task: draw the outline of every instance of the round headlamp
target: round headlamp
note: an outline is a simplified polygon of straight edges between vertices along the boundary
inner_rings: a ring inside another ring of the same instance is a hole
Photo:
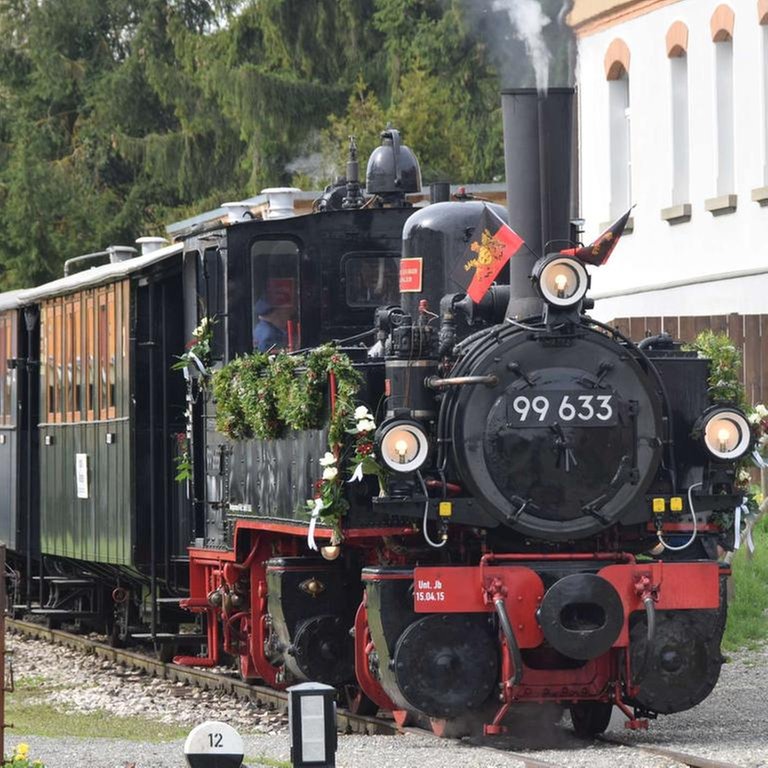
[[[387,467],[393,471],[403,473],[413,472],[421,468],[426,461],[429,451],[429,444],[427,435],[422,426],[417,422],[399,420],[383,425],[378,436],[379,451],[381,458]]]
[[[589,286],[589,276],[584,266],[579,260],[567,256],[553,255],[540,260],[535,266],[533,276],[542,297],[547,303],[553,306],[567,308],[578,304],[584,297]]]
[[[752,441],[752,435],[749,422],[744,414],[739,410],[727,408],[720,408],[705,415],[701,432],[703,441],[706,448],[715,458],[722,460],[734,460],[743,456],[749,451]]]

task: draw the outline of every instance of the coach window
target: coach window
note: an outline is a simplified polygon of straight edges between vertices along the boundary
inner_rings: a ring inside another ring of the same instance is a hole
[[[735,183],[734,158],[734,98],[733,45],[734,11],[726,5],[719,5],[713,14],[710,21],[712,40],[715,46],[715,61],[717,156],[717,179],[716,188],[718,197],[734,193]]]
[[[379,306],[399,303],[399,258],[397,253],[389,256],[378,253],[354,252],[342,256],[342,274],[344,283],[346,302],[350,308],[374,308]]]
[[[630,52],[623,40],[617,38],[609,46],[605,59],[605,69],[608,82],[609,106],[609,137],[611,164],[610,189],[610,217],[617,217],[626,211],[631,205],[631,162],[630,117],[630,89],[629,72]]]
[[[0,316],[0,424],[7,424],[8,420],[6,414],[6,400],[7,398],[6,391],[7,361],[9,353],[6,347],[7,343],[6,338],[6,318]]]
[[[108,316],[108,386],[107,390],[108,418],[114,418],[116,414],[116,377],[117,355],[117,324],[116,301],[116,291],[118,286],[114,285],[109,287],[107,296]]]
[[[42,352],[42,358],[44,362],[43,373],[43,389],[46,394],[45,399],[46,421],[51,424],[55,419],[55,384],[54,335],[54,310],[52,305],[46,305],[42,310],[43,326],[41,330],[43,347]]]
[[[94,413],[98,411],[97,403],[96,382],[97,367],[96,361],[95,326],[95,298],[93,294],[88,293],[85,300],[85,339],[84,372],[83,380],[85,387],[85,411],[87,420],[94,420]]]
[[[75,382],[74,378],[75,336],[74,309],[74,301],[70,300],[64,304],[64,319],[63,347],[64,395],[64,420],[70,422],[74,420],[74,392]]]
[[[16,357],[15,344],[15,328],[14,315],[0,316],[0,424],[11,425],[15,422],[12,406],[13,385],[15,377],[15,370],[8,364],[9,360]]]
[[[251,249],[252,340],[254,350],[261,351],[283,349],[294,350],[301,348],[301,330],[299,308],[300,285],[299,280],[300,253],[296,242],[288,240],[259,240],[254,243]]]
[[[96,388],[99,394],[99,406],[98,411],[100,420],[114,418],[115,414],[116,341],[115,326],[115,306],[114,285],[101,290],[97,293],[97,336],[98,380]]]
[[[54,346],[53,353],[55,369],[55,385],[54,418],[54,422],[61,422],[64,409],[63,405],[64,401],[64,359],[63,344],[64,332],[63,303],[61,299],[57,299],[54,308]]]

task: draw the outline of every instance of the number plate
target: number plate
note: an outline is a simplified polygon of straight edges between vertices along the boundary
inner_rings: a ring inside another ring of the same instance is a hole
[[[565,426],[593,427],[598,426],[612,426],[618,424],[618,401],[615,394],[529,389],[509,397],[507,405],[507,418],[509,424],[519,427],[535,427],[550,426],[556,423]]]

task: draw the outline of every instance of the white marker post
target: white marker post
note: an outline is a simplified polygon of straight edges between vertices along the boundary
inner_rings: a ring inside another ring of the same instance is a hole
[[[184,752],[187,762],[191,768],[240,768],[244,755],[244,748],[242,739],[235,729],[226,723],[218,721],[206,721],[192,730],[185,741]]]
[[[289,696],[289,723],[291,746],[291,761],[293,768],[335,768],[335,755],[337,747],[337,737],[335,689],[328,685],[309,682],[293,686],[287,689]]]

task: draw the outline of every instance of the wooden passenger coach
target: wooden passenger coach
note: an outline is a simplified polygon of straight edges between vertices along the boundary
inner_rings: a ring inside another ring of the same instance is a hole
[[[178,583],[186,584],[186,547],[191,534],[190,515],[172,477],[178,434],[185,431],[184,379],[170,368],[184,346],[181,282],[182,248],[175,245],[139,257],[83,271],[37,288],[0,295],[0,483],[10,492],[0,495],[0,533],[27,567],[27,598],[40,613],[112,617],[112,602],[100,582],[125,584],[127,596],[142,581],[156,595],[172,593]],[[87,573],[67,563],[83,560],[92,564]],[[136,588],[132,599],[140,607],[142,591]],[[18,520],[31,521],[23,531]]]

